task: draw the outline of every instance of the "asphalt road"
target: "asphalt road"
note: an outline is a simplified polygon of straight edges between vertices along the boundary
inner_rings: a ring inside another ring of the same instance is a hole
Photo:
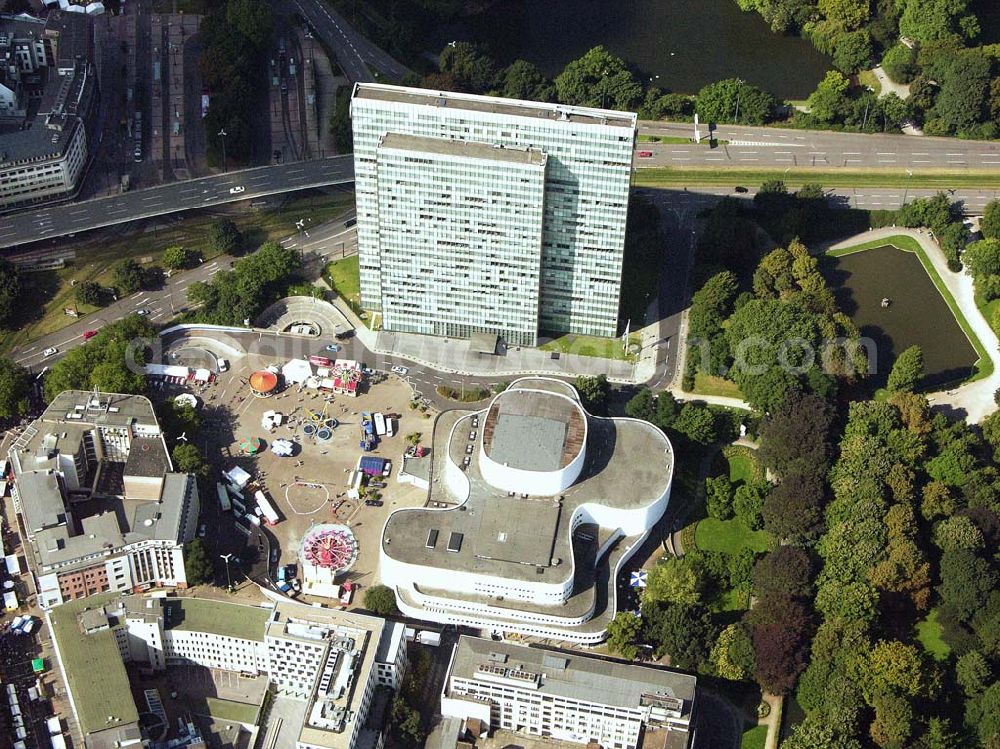
[[[221,256],[191,270],[178,273],[167,279],[162,289],[154,291],[143,291],[120,300],[84,318],[61,330],[43,337],[27,345],[13,350],[11,354],[15,361],[35,373],[57,360],[70,349],[83,343],[83,334],[90,330],[97,330],[106,325],[143,309],[153,323],[162,323],[170,319],[187,304],[187,289],[193,282],[209,280],[215,273],[228,267],[232,257]],[[47,357],[42,353],[49,348],[57,348],[57,354]]]
[[[61,236],[145,218],[198,208],[205,208],[287,192],[316,187],[353,182],[353,155],[346,155],[321,159],[247,169],[168,184],[90,201],[43,207],[0,217],[0,249],[43,239]],[[231,193],[236,187],[244,187],[243,192]]]
[[[729,142],[714,148],[698,144],[637,143],[637,150],[651,152],[653,156],[636,159],[636,167],[670,166],[678,168],[695,167],[789,168],[793,167],[852,168],[983,170],[1000,170],[1000,143],[936,137],[881,134],[876,135],[728,125],[719,125],[714,132],[716,139]],[[642,121],[639,127],[640,135],[694,138],[694,123],[666,123]],[[708,135],[707,125],[701,124],[702,138]]]
[[[756,192],[756,187],[748,186],[746,193],[736,193],[734,187],[717,187],[693,186],[683,189],[636,188],[635,193],[645,197],[655,198],[656,202],[681,218],[714,203],[722,197],[729,196],[741,199],[752,199]],[[918,197],[931,197],[941,190],[935,189],[870,188],[826,188],[825,192],[834,208],[852,208],[874,210],[894,210]],[[949,192],[951,200],[962,203],[966,215],[981,215],[986,204],[1000,196],[1000,191],[993,189],[962,189]],[[734,177],[735,184],[739,177]]]
[[[369,69],[372,68],[397,81],[401,79],[409,72],[407,68],[368,40],[361,34],[342,16],[328,4],[320,0],[293,0],[290,7],[294,7],[311,25],[319,37],[333,52],[342,71],[351,82],[371,82],[375,80]]]

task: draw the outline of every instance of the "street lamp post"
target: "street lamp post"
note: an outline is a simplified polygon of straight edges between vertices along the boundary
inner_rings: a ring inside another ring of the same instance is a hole
[[[223,158],[223,165],[224,173],[228,172],[227,171],[226,144],[226,138],[227,134],[224,128],[219,131],[218,136],[222,138]]]
[[[234,556],[231,552],[226,554],[220,554],[220,558],[224,560],[226,565],[227,579],[227,588],[231,593],[232,587],[230,571],[230,559]]]

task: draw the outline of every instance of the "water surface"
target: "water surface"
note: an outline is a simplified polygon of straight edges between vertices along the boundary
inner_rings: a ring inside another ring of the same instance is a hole
[[[486,12],[448,24],[435,42],[438,49],[451,40],[479,41],[488,45],[496,57],[506,63],[520,57],[534,63],[548,75],[556,75],[566,63],[583,55],[589,49],[601,43],[639,70],[646,79],[652,77],[661,87],[684,93],[695,93],[705,84],[730,77],[741,77],[785,99],[802,99],[812,92],[831,64],[804,37],[775,35],[757,13],[742,13],[734,0],[498,0]]]

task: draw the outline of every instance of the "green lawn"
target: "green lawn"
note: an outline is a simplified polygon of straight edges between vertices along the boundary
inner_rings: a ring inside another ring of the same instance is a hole
[[[727,588],[719,591],[717,595],[711,600],[707,602],[708,607],[714,612],[721,613],[735,611],[744,611],[748,609],[750,601],[749,591],[745,589],[731,588]]]
[[[201,631],[234,638],[263,642],[265,625],[271,614],[270,610],[261,607],[213,600],[190,598],[186,598],[165,599],[164,608],[166,619],[165,625],[166,629],[186,631]]]
[[[742,548],[747,547],[761,553],[772,547],[772,537],[765,531],[751,531],[741,521],[734,519],[724,521],[709,517],[698,522],[695,534],[695,541],[698,547],[706,551],[716,551],[732,554],[738,553]]]
[[[206,703],[211,718],[226,721],[234,721],[250,725],[254,725],[257,719],[258,707],[254,705],[219,699],[207,696]]]
[[[743,399],[743,395],[738,386],[730,380],[720,377],[698,372],[695,376],[695,384],[692,393],[697,394],[715,396],[719,396]]]
[[[870,70],[866,70],[858,73],[858,80],[859,84],[871,88],[877,96],[881,91],[882,86],[874,72]]]
[[[607,338],[566,333],[542,343],[539,348],[546,351],[557,351],[563,354],[573,354],[634,362],[637,355],[626,352],[620,338]],[[629,336],[629,348],[637,349],[640,345],[640,338],[637,333]]]
[[[924,650],[936,660],[940,661],[947,660],[952,648],[942,639],[942,628],[937,619],[938,609],[934,608],[925,619],[916,624],[916,636]]]
[[[328,264],[324,272],[324,276],[338,295],[346,300],[353,309],[360,309],[360,292],[359,259],[357,254]]]
[[[741,749],[764,749],[767,735],[767,726],[756,726],[744,732],[741,742]]]
[[[729,167],[722,169],[708,167],[702,168],[641,167],[635,170],[633,177],[633,187],[648,187],[684,185],[715,185],[760,184],[770,180],[783,180],[790,190],[808,183],[819,183],[827,187],[894,187],[955,189],[965,187],[1000,188],[1000,171],[984,170],[967,171],[922,170],[909,177],[905,170],[871,168],[867,169],[837,168],[791,167],[786,173],[783,169],[769,170],[751,168]]]
[[[732,483],[745,483],[760,475],[761,471],[753,452],[750,448],[743,446],[730,446],[724,449],[723,454],[728,464],[729,478]]]
[[[901,250],[914,253],[918,258],[975,350],[978,357],[975,367],[975,373],[964,382],[969,383],[991,376],[994,369],[992,359],[964,316],[938,272],[918,242],[910,236],[897,235],[879,240],[873,240],[857,245],[827,252],[831,257],[838,257],[889,245]]]

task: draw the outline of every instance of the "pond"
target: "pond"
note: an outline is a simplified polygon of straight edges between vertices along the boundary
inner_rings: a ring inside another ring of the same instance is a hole
[[[840,257],[824,257],[820,267],[835,293],[839,307],[852,318],[863,336],[873,340],[877,353],[876,370],[870,381],[870,387],[883,387],[896,357],[911,345],[920,345],[924,358],[925,376],[920,388],[930,389],[971,376],[977,357],[976,352],[916,255],[888,245]],[[882,307],[883,297],[892,301],[887,308]]]
[[[430,48],[435,53],[452,40],[483,42],[495,57],[506,64],[519,57],[532,62],[550,77],[594,46],[602,44],[661,87],[682,93],[696,93],[703,85],[729,77],[740,77],[784,99],[804,99],[813,91],[831,64],[804,37],[775,35],[757,13],[741,11],[734,0],[498,0],[479,13],[443,26]]]

